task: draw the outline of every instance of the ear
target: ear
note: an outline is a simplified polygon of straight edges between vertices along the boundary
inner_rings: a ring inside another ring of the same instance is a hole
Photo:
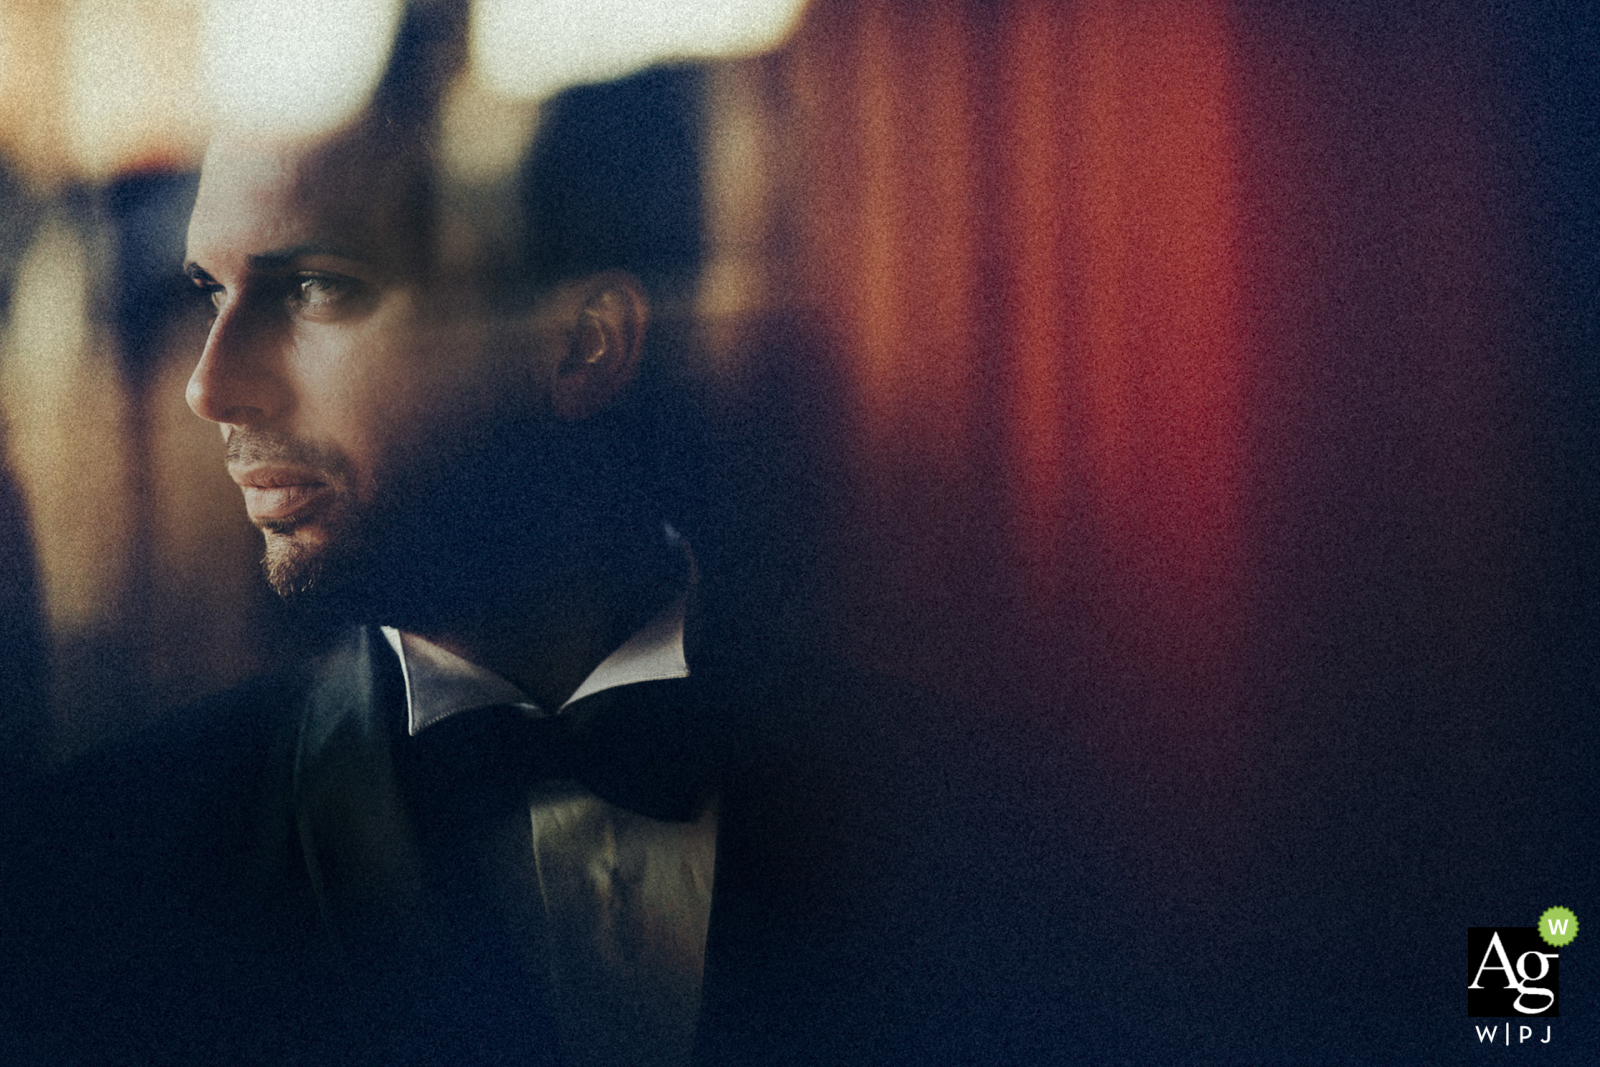
[[[556,362],[551,391],[552,411],[562,421],[581,421],[601,412],[620,396],[637,376],[650,312],[649,302],[641,284],[630,274],[618,271],[596,275],[580,283],[576,320],[572,325],[569,345]]]

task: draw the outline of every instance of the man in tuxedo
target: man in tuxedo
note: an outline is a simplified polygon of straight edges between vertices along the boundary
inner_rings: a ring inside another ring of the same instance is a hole
[[[1045,1054],[1068,1019],[1052,988],[1070,883],[1092,878],[1040,786],[1059,766],[1029,757],[956,709],[869,674],[823,663],[784,641],[727,641],[702,619],[696,560],[647,493],[638,380],[651,348],[652,293],[626,242],[576,230],[537,234],[532,257],[443,208],[427,115],[387,106],[382,90],[368,115],[337,133],[304,140],[221,139],[208,151],[188,232],[186,271],[216,312],[186,391],[191,409],[220,427],[228,469],[263,540],[265,577],[281,596],[352,624],[322,657],[203,703],[176,721],[78,764],[39,812],[38,883],[60,887],[16,935],[42,977],[13,1003],[40,1004],[63,1023],[21,1027],[20,1058],[73,1054],[128,1061],[639,1064],[1025,1061]]]

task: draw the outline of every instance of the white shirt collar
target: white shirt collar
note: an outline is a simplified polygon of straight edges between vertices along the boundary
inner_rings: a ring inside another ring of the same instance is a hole
[[[406,686],[409,732],[413,736],[427,727],[460,712],[495,704],[521,704],[537,706],[519,687],[499,675],[414,634],[383,625],[380,630],[399,659]],[[689,676],[684,649],[684,625],[687,597],[686,590],[595,667],[562,707],[591,694],[619,686]]]

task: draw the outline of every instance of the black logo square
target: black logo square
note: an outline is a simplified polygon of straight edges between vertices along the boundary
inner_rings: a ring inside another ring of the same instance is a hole
[[[1537,928],[1502,928],[1474,927],[1468,929],[1468,1017],[1496,1017],[1517,1018],[1558,1016],[1559,974],[1558,952],[1540,938]]]

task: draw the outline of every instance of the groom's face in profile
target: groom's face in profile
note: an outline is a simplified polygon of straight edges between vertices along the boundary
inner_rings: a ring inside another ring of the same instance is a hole
[[[207,155],[188,233],[187,273],[211,298],[216,315],[186,393],[194,412],[220,425],[227,447],[228,473],[241,488],[250,519],[265,535],[265,566],[270,583],[285,596],[329,590],[354,595],[429,546],[430,529],[452,525],[443,510],[469,509],[496,490],[494,470],[517,462],[506,442],[528,446],[544,421],[528,369],[516,366],[516,347],[498,334],[468,271],[440,267],[434,252],[425,156],[361,128],[321,142],[220,141]]]

